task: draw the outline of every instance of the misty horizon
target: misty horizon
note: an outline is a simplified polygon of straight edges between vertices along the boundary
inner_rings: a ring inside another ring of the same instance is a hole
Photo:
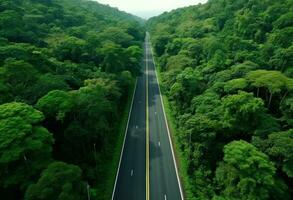
[[[131,0],[94,0],[102,4],[108,5],[112,7],[118,8],[119,10],[124,11],[142,18],[147,19],[152,17],[157,16],[165,12],[168,12],[175,9],[189,6],[207,2],[207,0],[187,0],[183,1],[177,0],[163,0],[159,1],[153,0],[143,0],[139,1]]]

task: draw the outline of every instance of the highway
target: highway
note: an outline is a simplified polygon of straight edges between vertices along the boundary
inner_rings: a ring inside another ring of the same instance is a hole
[[[164,111],[162,99],[155,70],[155,65],[152,52],[149,33],[147,33],[144,46],[144,64],[141,76],[138,78],[127,128],[115,184],[113,191],[112,200],[184,200],[183,195],[176,166],[176,164],[169,131],[166,118]]]
[[[112,200],[146,200],[146,77],[145,66],[143,66],[142,75],[138,77],[136,84],[134,95],[132,100],[132,104],[125,135],[124,143],[122,148],[122,152],[119,165],[115,183],[112,196]]]
[[[148,81],[149,113],[150,147],[150,200],[179,200],[183,199],[183,196],[180,188],[181,188],[175,165],[172,146],[167,123],[162,103],[161,94],[159,88],[151,46],[148,35],[146,47],[147,61]]]

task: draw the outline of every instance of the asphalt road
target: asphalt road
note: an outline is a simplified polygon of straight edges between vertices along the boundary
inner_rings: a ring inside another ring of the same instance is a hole
[[[117,177],[113,192],[112,200],[183,200],[182,192],[174,159],[169,132],[167,125],[158,84],[155,69],[149,36],[147,33],[144,52],[144,62],[143,73],[138,79],[134,97],[127,130]]]
[[[180,200],[182,199],[180,187],[176,170],[175,165],[171,143],[169,136],[166,120],[161,99],[161,95],[156,75],[155,66],[151,49],[151,45],[148,38],[146,46],[147,57],[148,65],[147,63],[148,73],[148,87],[149,109],[149,119],[150,141],[150,200]]]
[[[134,96],[131,110],[123,149],[118,174],[114,188],[112,198],[112,200],[146,200],[146,80],[145,65],[142,71],[142,75],[138,77]]]

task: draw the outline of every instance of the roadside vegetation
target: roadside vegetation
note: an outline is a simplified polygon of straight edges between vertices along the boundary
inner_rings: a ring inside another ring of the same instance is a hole
[[[170,111],[169,118],[174,126],[174,133],[177,149],[179,149],[179,164],[185,185],[186,199],[243,200],[292,199],[293,157],[293,51],[293,23],[292,18],[293,2],[289,0],[272,1],[254,0],[210,0],[206,4],[179,9],[150,19],[147,23],[147,27],[150,32],[154,49],[160,70],[162,92],[166,95]]]
[[[136,77],[139,73],[142,55],[142,42],[144,38],[144,32],[140,19],[116,9],[90,1],[82,0],[1,0],[0,5],[0,193],[1,199],[23,199],[27,200],[68,199],[87,199],[88,191],[93,199],[109,199],[112,191],[112,180],[116,174],[108,171],[116,171],[117,157],[117,150],[122,143],[119,138],[123,137],[127,115]]]

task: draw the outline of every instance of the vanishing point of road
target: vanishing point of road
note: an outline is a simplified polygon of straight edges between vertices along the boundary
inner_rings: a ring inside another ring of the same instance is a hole
[[[162,98],[157,77],[155,67],[149,34],[147,33],[144,45],[144,63],[142,73],[138,78],[136,84],[131,107],[119,164],[113,192],[112,200],[184,200],[175,160],[174,152],[172,147],[171,138],[164,110]]]

